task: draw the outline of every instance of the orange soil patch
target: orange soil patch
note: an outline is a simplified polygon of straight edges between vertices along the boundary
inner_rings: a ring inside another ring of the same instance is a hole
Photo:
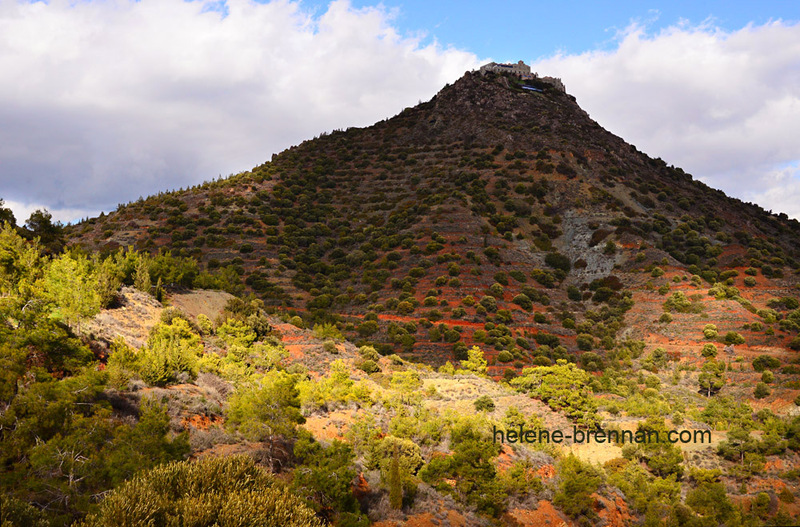
[[[289,358],[292,362],[300,360],[305,356],[304,349],[308,346],[300,344],[284,344],[284,348],[289,352]]]
[[[593,493],[595,500],[594,508],[600,518],[604,521],[604,525],[611,527],[624,527],[631,524],[635,518],[630,513],[626,503],[621,495],[613,494],[611,499],[605,498]]]
[[[555,467],[551,464],[547,464],[539,468],[535,473],[543,480],[551,479],[555,477],[556,473]]]
[[[504,525],[511,527],[565,527],[574,526],[575,524],[560,512],[556,510],[550,502],[545,500],[540,500],[535,510],[521,509],[514,509],[504,514],[501,519]]]
[[[181,420],[181,425],[185,428],[191,426],[199,430],[206,430],[212,426],[221,426],[225,420],[220,416],[216,416],[212,417],[200,414],[196,414],[191,416],[186,417]]]
[[[352,415],[350,411],[334,411],[323,415],[316,415],[307,417],[305,422],[302,426],[312,434],[318,440],[322,439],[328,441],[337,440],[344,440],[344,436],[349,429],[349,425],[352,421]]]

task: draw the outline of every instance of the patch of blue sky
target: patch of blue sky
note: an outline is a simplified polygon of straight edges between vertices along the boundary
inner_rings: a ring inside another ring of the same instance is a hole
[[[759,25],[775,20],[800,21],[800,2],[793,0],[778,0],[759,2],[713,0],[702,2],[683,0],[667,2],[644,2],[640,0],[617,0],[612,2],[592,0],[544,1],[502,1],[493,3],[478,1],[385,0],[379,3],[366,0],[350,0],[354,9],[380,6],[394,14],[393,25],[405,35],[423,35],[423,43],[435,40],[440,44],[470,51],[481,57],[500,61],[533,60],[558,53],[573,54],[591,50],[616,48],[617,36],[632,24],[643,26],[650,35],[672,26],[687,24],[694,26],[708,24],[729,31],[740,29],[748,24]],[[306,12],[323,14],[330,2],[326,0],[303,0],[299,3]]]

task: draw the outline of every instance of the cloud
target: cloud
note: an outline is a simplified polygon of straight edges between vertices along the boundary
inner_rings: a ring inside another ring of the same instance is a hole
[[[269,159],[272,153],[334,128],[369,125],[431,96],[480,62],[474,54],[399,34],[392,25],[392,12],[379,7],[355,9],[345,0],[334,1],[322,13],[305,12],[301,3],[281,0],[264,3],[242,0],[220,2],[169,0],[54,1],[29,3],[0,0],[0,188],[21,222],[35,203],[44,205],[60,220],[72,220],[162,190],[183,187],[246,169]]]
[[[560,54],[535,61],[532,68],[543,74],[561,77],[584,109],[603,126],[649,154],[681,167],[708,184],[746,201],[752,201],[776,212],[782,211],[800,219],[800,171],[796,168],[800,155],[800,52],[800,24],[775,21],[761,26],[749,25],[737,31],[724,31],[708,23],[693,27],[683,22],[650,36],[642,25],[633,24],[618,35],[615,49],[571,55]]]

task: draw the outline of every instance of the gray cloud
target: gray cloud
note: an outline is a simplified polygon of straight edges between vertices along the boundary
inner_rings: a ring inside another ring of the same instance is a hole
[[[559,55],[539,60],[533,66],[541,72],[562,77],[569,91],[600,124],[651,155],[683,168],[708,184],[736,197],[800,218],[800,170],[796,167],[800,156],[800,54],[800,25],[777,21],[761,26],[748,26],[738,31],[726,32],[709,25],[695,27],[679,24],[650,37],[641,26],[633,25],[618,37],[618,46],[610,51],[596,51],[575,55]]]
[[[296,2],[282,1],[260,4],[246,0],[228,0],[226,17],[208,8],[215,2],[184,2],[180,0],[119,1],[74,3],[63,1],[28,4],[0,0],[0,194],[23,221],[32,208],[45,205],[58,219],[69,220],[111,209],[118,203],[247,169],[268,159],[272,153],[334,128],[368,125],[429,97],[479,63],[474,54],[399,35],[391,25],[391,13],[381,8],[354,9],[345,1],[334,1],[323,14],[311,15]]]

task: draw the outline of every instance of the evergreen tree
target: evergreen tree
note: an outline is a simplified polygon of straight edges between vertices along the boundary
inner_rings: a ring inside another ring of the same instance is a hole
[[[391,507],[396,510],[402,508],[402,481],[400,473],[399,452],[398,446],[395,444],[392,456],[392,460],[390,465],[389,480],[389,498]]]

